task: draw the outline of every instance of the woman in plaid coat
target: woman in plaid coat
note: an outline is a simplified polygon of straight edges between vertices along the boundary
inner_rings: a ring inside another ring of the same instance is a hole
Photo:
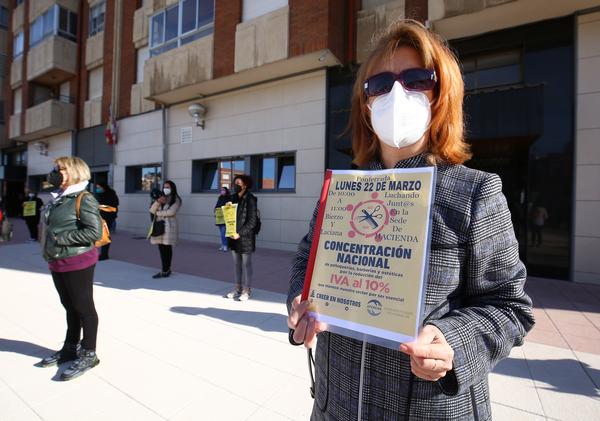
[[[471,157],[463,136],[462,104],[464,89],[462,77],[455,57],[440,39],[416,21],[400,21],[390,27],[358,72],[353,95],[351,119],[355,164],[368,169],[437,167],[435,201],[432,208],[432,233],[423,327],[415,343],[401,344],[399,351],[385,348],[329,332],[307,313],[307,302],[300,301],[317,212],[313,216],[308,233],[300,243],[292,271],[288,300],[291,341],[312,348],[316,345],[315,366],[315,400],[311,420],[492,420],[487,375],[499,361],[508,355],[512,347],[521,345],[524,337],[534,324],[530,300],[523,290],[527,272],[518,255],[518,247],[500,180],[497,175],[469,169],[461,164]]]

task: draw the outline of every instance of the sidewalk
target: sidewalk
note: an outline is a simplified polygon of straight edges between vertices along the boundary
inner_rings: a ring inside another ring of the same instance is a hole
[[[98,263],[95,296],[100,317],[99,348],[100,365],[81,378],[69,383],[59,383],[57,370],[33,367],[40,356],[59,346],[64,333],[64,313],[36,244],[0,244],[0,420],[53,420],[58,419],[122,420],[308,420],[312,402],[307,390],[309,385],[305,351],[287,344],[285,296],[277,292],[287,288],[287,272],[292,253],[261,250],[256,255],[255,266],[265,265],[253,299],[245,303],[229,301],[221,297],[230,285],[226,272],[231,268],[230,257],[211,245],[183,242],[175,251],[176,274],[168,279],[152,280],[159,253],[144,241],[121,234],[115,237],[113,260]],[[537,305],[538,324],[523,347],[513,350],[510,357],[497,366],[490,378],[494,420],[600,420],[600,348],[597,344],[600,320],[599,288],[564,282],[532,279],[527,287]],[[218,272],[222,278],[204,275]]]

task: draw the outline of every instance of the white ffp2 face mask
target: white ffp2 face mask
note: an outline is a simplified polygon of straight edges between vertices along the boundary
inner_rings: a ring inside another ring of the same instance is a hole
[[[163,192],[166,195],[170,195],[171,193],[171,189],[169,188],[165,188],[164,187]]]
[[[417,142],[424,134],[428,130],[431,118],[431,111],[429,99],[423,92],[406,91],[397,80],[389,93],[376,97],[370,107],[371,113],[371,122],[374,132],[382,142],[394,147],[401,148],[409,146]]]

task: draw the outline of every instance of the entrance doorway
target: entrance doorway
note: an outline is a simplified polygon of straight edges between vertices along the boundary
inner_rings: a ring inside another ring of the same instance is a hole
[[[534,140],[530,138],[513,138],[498,140],[476,140],[471,142],[471,149],[474,157],[464,165],[468,167],[492,173],[498,174],[502,181],[502,191],[506,198],[516,236],[519,243],[519,252],[521,260],[527,264],[528,229],[529,213],[527,192],[529,144]]]

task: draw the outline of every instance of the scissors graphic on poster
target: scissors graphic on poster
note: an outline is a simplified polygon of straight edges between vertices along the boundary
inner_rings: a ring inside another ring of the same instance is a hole
[[[364,215],[359,218],[359,222],[363,222],[365,221],[370,224],[373,229],[377,228],[379,225],[376,219],[383,219],[383,214],[381,213],[376,213],[381,210],[381,206],[377,205],[371,212],[369,212],[365,209],[361,209],[361,213]]]

